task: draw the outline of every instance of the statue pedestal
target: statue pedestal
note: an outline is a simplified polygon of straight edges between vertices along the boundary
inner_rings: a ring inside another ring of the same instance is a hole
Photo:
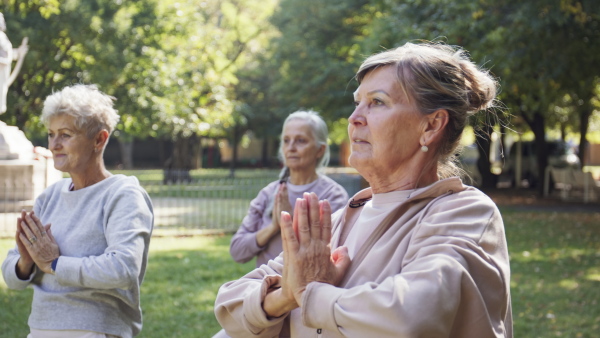
[[[25,209],[30,210],[34,200],[48,186],[62,178],[62,173],[54,168],[53,160],[49,151],[43,148],[35,148],[33,145],[17,127],[9,126],[0,121],[0,213],[15,212]]]

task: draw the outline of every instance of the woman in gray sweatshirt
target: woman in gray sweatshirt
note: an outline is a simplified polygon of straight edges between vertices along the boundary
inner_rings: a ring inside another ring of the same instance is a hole
[[[42,119],[48,129],[48,141],[56,169],[67,173],[71,176],[49,187],[37,198],[32,213],[23,212],[17,220],[16,247],[10,250],[2,266],[3,277],[11,289],[23,289],[30,286],[34,289],[32,308],[28,322],[30,329],[29,337],[133,337],[141,331],[142,317],[140,302],[140,287],[145,273],[149,245],[154,218],[150,199],[135,177],[111,174],[104,166],[103,153],[111,133],[120,118],[113,106],[113,98],[99,91],[96,86],[74,85],[51,95],[44,102]]]

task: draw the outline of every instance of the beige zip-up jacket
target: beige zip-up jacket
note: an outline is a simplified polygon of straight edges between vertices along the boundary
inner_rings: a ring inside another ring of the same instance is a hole
[[[512,337],[512,320],[510,300],[510,275],[509,260],[503,224],[499,210],[487,196],[475,188],[466,186],[457,178],[449,178],[435,183],[406,200],[398,201],[398,206],[376,229],[357,253],[340,287],[316,282],[310,283],[303,295],[302,306],[279,318],[268,318],[262,309],[262,302],[270,287],[279,281],[283,262],[282,255],[238,280],[226,283],[220,288],[215,305],[216,318],[231,337],[400,337]],[[350,230],[362,209],[359,204],[351,202],[346,208],[334,215],[332,249],[342,245]],[[373,194],[369,188],[354,195],[353,202],[369,199]]]

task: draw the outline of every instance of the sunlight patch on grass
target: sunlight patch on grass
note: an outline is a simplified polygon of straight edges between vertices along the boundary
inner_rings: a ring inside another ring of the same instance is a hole
[[[565,289],[569,290],[573,290],[578,288],[579,287],[579,283],[576,281],[572,279],[564,279],[559,282],[559,286]]]

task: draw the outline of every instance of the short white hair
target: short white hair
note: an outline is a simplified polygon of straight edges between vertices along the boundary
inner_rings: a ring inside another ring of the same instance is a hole
[[[120,118],[117,111],[113,107],[115,98],[100,91],[96,85],[89,85],[78,84],[64,88],[48,96],[44,102],[41,119],[45,126],[48,127],[51,119],[54,117],[65,114],[75,118],[75,125],[78,130],[85,133],[90,138],[94,137],[101,129],[106,129],[110,135],[114,130]]]

